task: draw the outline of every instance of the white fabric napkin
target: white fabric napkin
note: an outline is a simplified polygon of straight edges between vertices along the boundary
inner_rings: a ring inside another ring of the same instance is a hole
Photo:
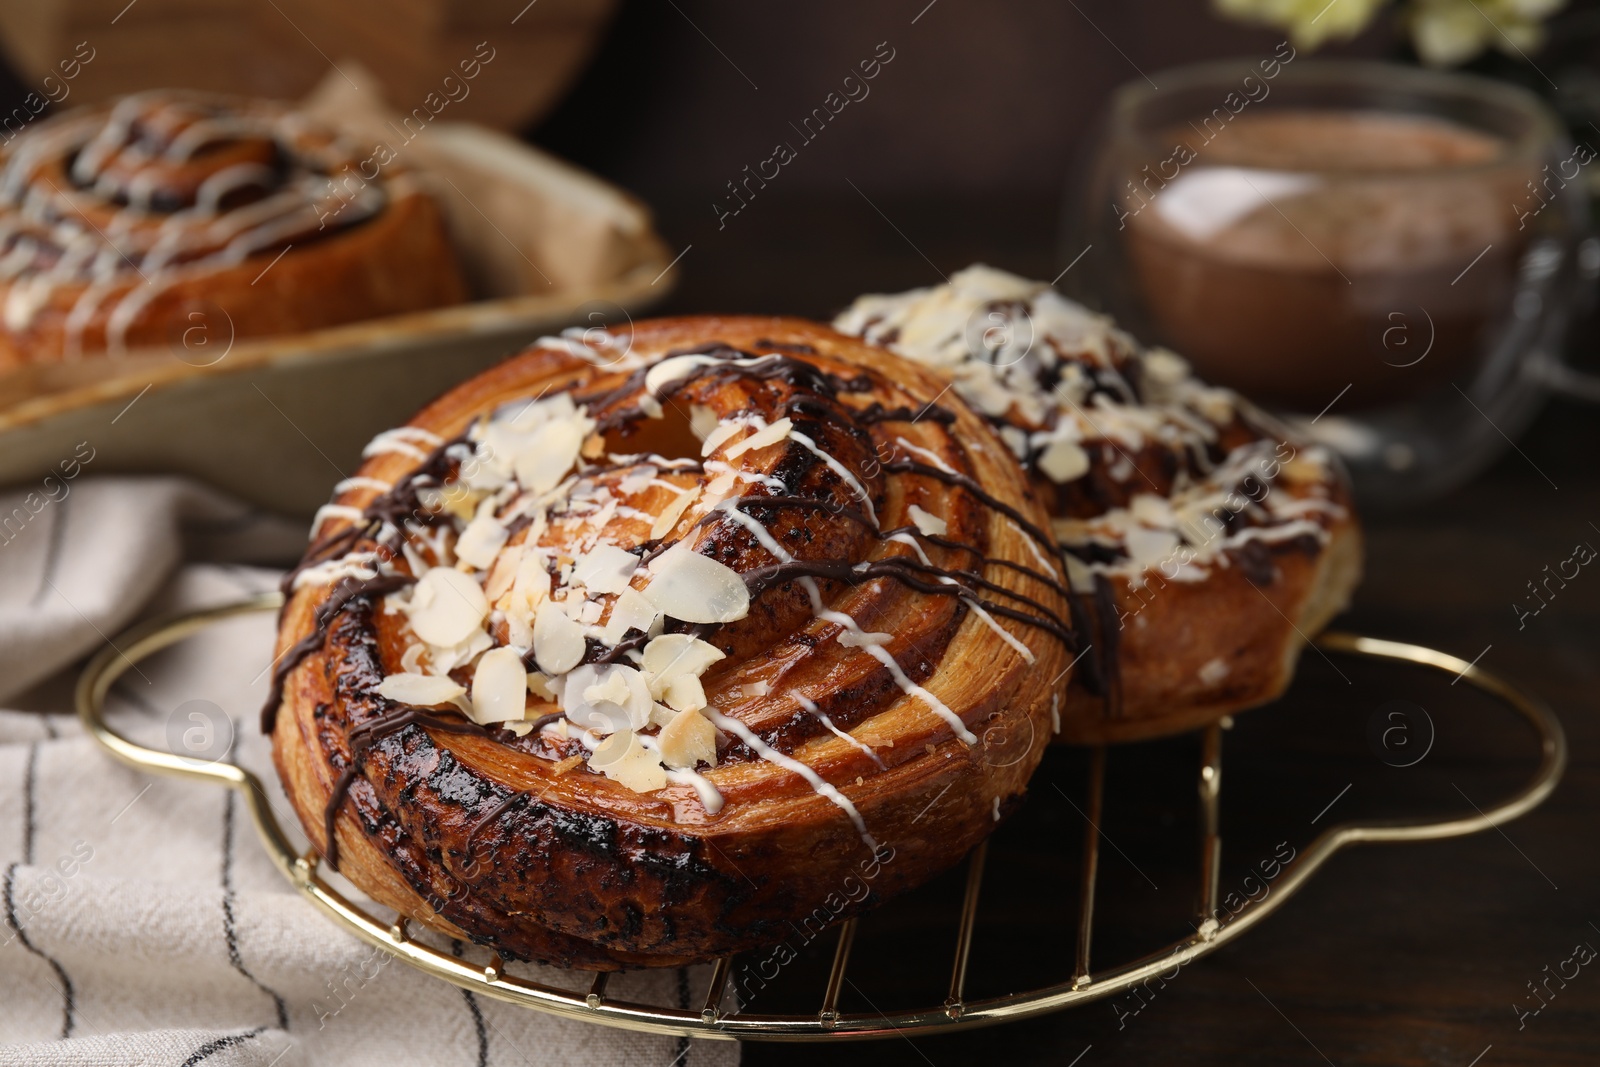
[[[738,1062],[737,1045],[631,1033],[558,1018],[472,994],[434,979],[346,934],[294,892],[261,849],[247,813],[230,789],[143,774],[114,762],[85,735],[71,711],[71,685],[82,658],[108,645],[132,620],[158,610],[227,602],[276,587],[277,570],[246,563],[290,560],[304,543],[304,530],[176,479],[85,479],[57,499],[25,491],[0,495],[0,700],[13,710],[0,710],[0,990],[0,1064],[211,1065],[577,1064],[720,1067]],[[110,706],[117,728],[151,746],[211,742],[235,760],[264,778],[286,828],[298,825],[272,774],[267,744],[256,727],[274,627],[270,612],[231,619],[137,665],[118,680]],[[612,980],[609,996],[682,1006],[702,994],[708,977],[702,969],[635,972]],[[529,967],[540,979],[583,989],[587,976]],[[437,942],[478,959],[481,949]]]

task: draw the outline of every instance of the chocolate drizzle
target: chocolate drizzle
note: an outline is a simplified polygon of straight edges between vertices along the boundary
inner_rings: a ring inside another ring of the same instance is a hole
[[[857,420],[864,425],[872,425],[884,422],[905,422],[914,423],[925,418],[945,426],[953,425],[956,420],[955,413],[930,401],[915,411],[906,406],[886,408],[880,403],[875,402],[854,414]]]
[[[969,476],[912,460],[896,459],[885,465],[885,470],[896,473],[912,473],[927,476],[964,489],[971,493],[987,506],[1010,519],[1048,554],[1058,554],[1058,549],[1054,539],[1026,518],[1020,511],[989,493]]]
[[[338,844],[335,830],[337,814],[358,774],[366,753],[384,738],[412,725],[458,734],[486,734],[485,728],[461,718],[445,718],[430,709],[401,705],[388,712],[351,728],[348,732],[347,739],[351,749],[350,762],[344,769],[330,791],[324,810],[325,860],[330,868],[338,870]]]
[[[955,579],[959,576],[978,577],[970,572],[928,566],[904,556],[896,556],[854,565],[846,561],[796,560],[754,569],[745,573],[744,578],[754,594],[781,582],[806,577],[820,578],[854,586],[886,577],[918,592],[930,595],[959,596],[971,600],[986,610],[1046,631],[1071,648],[1078,643],[1068,623],[1036,601],[978,578],[979,582],[994,587],[1041,612],[1038,616],[981,598],[975,591],[956,580],[953,584],[923,579],[920,575]]]
[[[902,555],[865,563],[852,564],[835,561],[794,561],[746,572],[744,576],[753,596],[775,584],[801,577],[814,577],[854,586],[885,577],[927,595],[963,595],[989,611],[1044,630],[1061,640],[1070,649],[1077,652],[1080,646],[1073,624],[1035,599],[1007,589],[973,570],[939,568]],[[1065,588],[1050,576],[1022,565],[988,556],[974,545],[922,533],[910,525],[882,531],[865,513],[830,500],[795,496],[749,496],[730,500],[697,521],[696,527],[715,522],[729,504],[743,511],[770,508],[800,508],[821,511],[858,522],[880,541],[889,541],[900,535],[916,535],[941,547],[973,554],[980,565],[1003,565],[1046,583],[1061,595],[1069,595]],[[981,598],[971,586],[992,590],[1035,609],[1037,617]],[[936,582],[924,582],[915,575],[931,575]],[[938,582],[942,578],[955,582]]]
[[[366,579],[347,578],[336,585],[327,599],[317,606],[314,614],[315,628],[284,652],[272,669],[269,692],[261,712],[261,729],[266,735],[273,732],[286,678],[294,669],[325,642],[329,625],[335,617],[353,602],[394,592],[414,582],[412,576],[401,574],[389,574]]]
[[[362,519],[326,537],[309,548],[303,561],[286,574],[279,585],[285,599],[279,613],[280,627],[294,594],[297,579],[311,568],[344,555],[375,533],[380,524],[387,523],[395,530],[390,542],[378,545],[378,557],[389,562],[401,555],[400,547],[392,539],[405,537],[403,523],[408,519],[425,523],[438,522],[438,516],[421,508],[418,493],[424,482],[441,483],[455,461],[448,455],[453,447],[466,441],[465,430],[453,438],[441,442],[423,462],[364,508]],[[305,659],[324,644],[331,621],[354,601],[392,593],[416,581],[414,577],[403,573],[379,574],[371,579],[344,579],[314,612],[315,629],[285,651],[273,668],[269,691],[262,708],[260,721],[263,734],[272,734],[287,677]]]

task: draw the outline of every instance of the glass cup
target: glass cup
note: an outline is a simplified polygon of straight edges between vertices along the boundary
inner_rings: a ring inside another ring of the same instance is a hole
[[[1259,401],[1344,455],[1367,502],[1405,502],[1441,492],[1474,475],[1533,419],[1554,375],[1567,323],[1600,267],[1600,246],[1587,237],[1583,172],[1595,151],[1572,143],[1551,112],[1530,92],[1487,79],[1380,63],[1305,60],[1285,47],[1255,62],[1207,64],[1166,71],[1117,91],[1080,189],[1069,202],[1063,262],[1092,247],[1095,256],[1063,280],[1070,294],[1115,316],[1128,330],[1186,356],[1201,376]]]

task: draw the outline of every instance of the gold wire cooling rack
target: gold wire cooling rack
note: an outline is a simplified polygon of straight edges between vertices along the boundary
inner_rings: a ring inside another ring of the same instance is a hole
[[[968,858],[964,896],[951,942],[952,962],[947,997],[936,1005],[852,1013],[838,1008],[856,934],[856,919],[840,924],[830,969],[813,1013],[759,1014],[724,1008],[732,958],[716,960],[700,1008],[637,1003],[607,996],[608,974],[596,974],[586,989],[562,989],[511,973],[497,955],[484,967],[413,939],[405,919],[385,920],[343,894],[320,873],[315,852],[297,852],[277,819],[258,776],[227,761],[205,763],[135,743],[110,727],[103,714],[106,697],[115,680],[137,662],[224,618],[276,609],[281,597],[270,594],[228,605],[164,617],[139,626],[90,661],[77,687],[77,710],[89,733],[112,755],[135,768],[228,786],[241,792],[267,852],[296,889],[347,931],[436,977],[482,995],[570,1018],[640,1031],[708,1038],[794,1041],[920,1035],[1018,1020],[1110,997],[1218,949],[1268,917],[1344,846],[1371,842],[1417,842],[1472,834],[1498,826],[1532,810],[1552,792],[1566,766],[1567,746],[1559,721],[1541,701],[1468,661],[1431,648],[1345,633],[1325,633],[1316,643],[1326,653],[1418,666],[1452,675],[1498,700],[1526,720],[1540,740],[1540,762],[1535,772],[1515,794],[1467,815],[1437,820],[1389,820],[1331,826],[1286,864],[1273,884],[1274,891],[1218,922],[1222,730],[1216,724],[1204,730],[1198,778],[1201,837],[1200,901],[1192,935],[1130,962],[1092,969],[1091,954],[1105,778],[1105,748],[1090,750],[1086,816],[1092,832],[1084,833],[1076,946],[1070,975],[1056,983],[982,999],[967,999],[965,991],[988,845],[979,845]]]

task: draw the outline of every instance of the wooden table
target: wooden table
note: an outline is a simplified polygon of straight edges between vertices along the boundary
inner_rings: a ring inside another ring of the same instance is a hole
[[[1556,402],[1515,452],[1470,486],[1409,513],[1368,516],[1368,577],[1340,627],[1440,647],[1533,688],[1555,707],[1567,729],[1573,760],[1562,785],[1543,807],[1500,832],[1417,846],[1368,847],[1340,854],[1298,897],[1237,943],[1187,967],[1134,1014],[1132,1000],[1093,1003],[1052,1017],[961,1035],[828,1046],[748,1045],[747,1064],[913,1064],[996,1063],[1383,1064],[1591,1064],[1600,1058],[1600,972],[1586,967],[1520,1028],[1514,1006],[1536,1007],[1526,983],[1543,981],[1583,941],[1600,948],[1600,723],[1594,706],[1600,689],[1600,575],[1586,569],[1521,630],[1512,605],[1582,540],[1600,546],[1600,424],[1591,410]],[[1291,701],[1244,717],[1227,736],[1223,796],[1224,888],[1282,839],[1302,843],[1334,821],[1380,813],[1451,812],[1512,786],[1533,766],[1529,735],[1461,690],[1342,664],[1352,684],[1310,653]],[[925,285],[975,259],[1049,278],[1069,259],[1055,248],[1055,203],[1043,197],[869,204],[849,192],[839,198],[759,201],[719,232],[708,204],[666,204],[663,229],[683,249],[684,283],[664,310],[831,313],[859,292]],[[1150,943],[1149,915],[1168,916],[1163,940],[1177,938],[1194,892],[1193,770],[1197,747],[1192,738],[1111,753],[1102,867],[1097,964]],[[1084,821],[1063,799],[1082,787],[1082,753],[1060,753],[1042,767],[1020,820],[1023,842],[1060,858],[1029,870],[1025,847],[995,845],[1013,873],[1005,886],[987,882],[972,973],[1037,972],[1071,950],[1075,860]],[[1367,744],[1366,727],[1385,702],[1406,695],[1430,709],[1437,746],[1414,768],[1386,767]],[[948,951],[941,944],[916,957],[851,972],[863,986],[844,995],[847,1010],[909,994],[910,986],[943,983]],[[911,909],[949,907],[946,884],[911,902]]]

